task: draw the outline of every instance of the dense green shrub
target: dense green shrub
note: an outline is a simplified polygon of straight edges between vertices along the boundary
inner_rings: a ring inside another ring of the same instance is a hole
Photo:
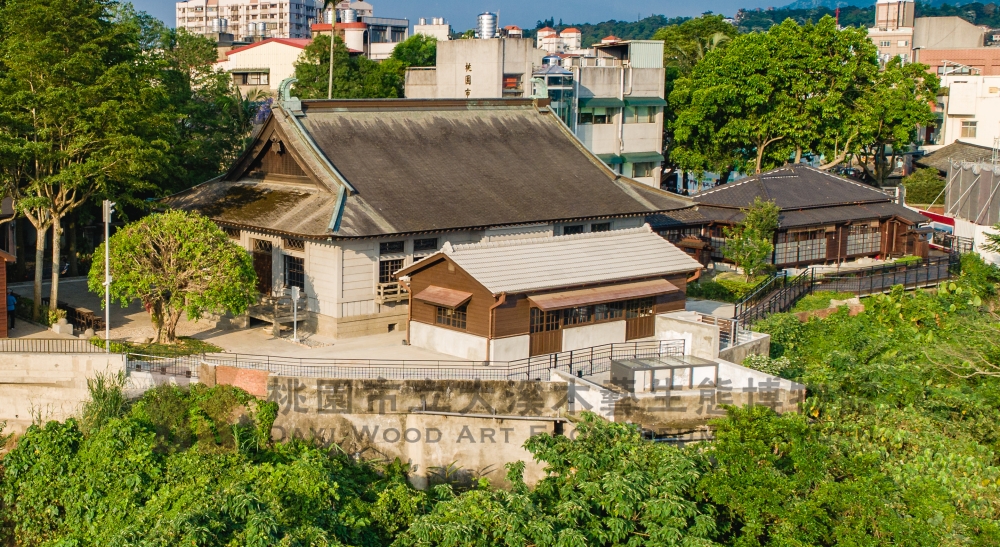
[[[119,405],[113,381],[93,388],[95,404],[85,429],[74,419],[33,426],[0,462],[0,544],[24,546],[103,545],[471,546],[601,546],[954,545],[989,546],[1000,544],[1000,329],[990,309],[1000,272],[977,257],[963,257],[962,275],[930,291],[905,292],[900,288],[864,300],[866,311],[852,318],[844,308],[825,319],[802,323],[792,314],[775,314],[755,324],[755,329],[772,335],[772,358],[749,357],[746,366],[806,384],[809,390],[801,412],[778,415],[763,406],[730,409],[714,422],[714,441],[679,447],[647,441],[635,425],[608,422],[585,412],[573,437],[541,435],[528,440],[525,447],[549,472],[533,489],[525,485],[523,462],[508,465],[509,489],[494,489],[483,480],[462,491],[443,483],[425,494],[407,484],[408,467],[400,462],[365,462],[305,442],[271,443],[267,437],[278,407],[231,387],[156,388],[131,405]]]
[[[829,308],[831,300],[847,300],[855,297],[856,295],[852,293],[827,291],[817,291],[805,296],[798,301],[791,311],[796,313],[801,312],[825,309]]]
[[[921,257],[912,255],[908,255],[899,258],[893,261],[893,265],[902,266],[916,265],[924,262],[924,259]]]
[[[762,281],[766,280],[768,276],[759,276],[748,282],[737,274],[724,273],[717,275],[714,279],[701,281],[688,285],[687,294],[690,297],[707,299],[733,303],[739,302],[751,293]]]
[[[916,171],[902,180],[902,184],[906,190],[906,202],[910,204],[931,205],[933,201],[937,198],[937,203],[943,203],[943,196],[941,193],[945,186],[945,182],[938,172],[936,168],[924,168]]]

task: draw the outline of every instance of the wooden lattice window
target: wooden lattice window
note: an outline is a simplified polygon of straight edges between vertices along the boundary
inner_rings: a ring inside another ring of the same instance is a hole
[[[258,239],[253,239],[252,242],[253,247],[253,251],[257,252],[268,253],[272,252],[273,246],[272,242],[270,241]]]
[[[304,246],[305,241],[301,239],[283,238],[283,249],[291,251],[304,251],[305,245]]]

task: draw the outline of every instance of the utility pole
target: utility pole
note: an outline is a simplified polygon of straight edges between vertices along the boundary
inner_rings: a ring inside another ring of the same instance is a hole
[[[300,289],[298,286],[294,286],[290,289],[293,309],[293,342],[298,343],[299,341],[297,334],[297,311],[298,303],[300,296]]]
[[[109,240],[110,234],[110,225],[112,221],[112,216],[116,203],[104,199],[103,204],[103,218],[105,225],[105,300],[104,304],[105,310],[105,339],[106,353],[110,353],[110,288],[112,280],[110,273],[110,244]]]

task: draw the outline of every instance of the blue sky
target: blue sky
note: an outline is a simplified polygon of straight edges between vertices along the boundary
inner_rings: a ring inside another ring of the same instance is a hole
[[[644,17],[654,13],[669,16],[693,16],[708,10],[732,16],[740,8],[786,5],[791,0],[780,0],[769,3],[765,0],[712,0],[696,2],[676,0],[551,0],[543,2],[532,0],[369,0],[374,6],[376,16],[408,18],[413,23],[420,17],[445,17],[458,31],[474,27],[476,15],[484,11],[500,11],[501,25],[513,24],[533,28],[537,20],[554,17],[557,22],[561,17],[565,23],[602,22],[610,19],[625,20],[634,20],[640,15]],[[171,27],[174,23],[174,2],[165,0],[132,0],[136,7],[162,19]]]

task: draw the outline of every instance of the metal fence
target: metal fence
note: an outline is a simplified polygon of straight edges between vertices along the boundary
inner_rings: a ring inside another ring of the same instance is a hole
[[[29,353],[52,354],[80,354],[105,353],[104,348],[96,345],[85,339],[43,339],[21,338],[12,338],[8,339],[0,339],[0,353]]]
[[[911,289],[934,286],[951,277],[955,259],[950,256],[932,258],[922,263],[888,267],[878,267],[846,274],[828,275],[816,280],[812,290],[853,293],[859,296],[865,296],[887,292],[898,285]]]
[[[686,343],[682,340],[668,340],[614,344],[532,357],[516,361],[503,362],[335,359],[294,358],[217,353],[188,356],[163,357],[129,353],[125,356],[128,370],[197,378],[201,364],[265,371],[273,375],[320,378],[409,380],[442,379],[465,380],[550,380],[553,370],[586,376],[610,371],[611,362],[616,360],[657,358],[663,356],[684,356]]]
[[[785,312],[792,308],[796,302],[812,290],[814,275],[812,269],[807,269],[789,281],[786,276],[780,276],[781,283],[770,286],[771,292],[759,298],[753,305],[741,307],[737,306],[738,313],[735,318],[740,325],[745,327],[756,321],[775,313]]]
[[[912,289],[933,286],[953,276],[960,261],[959,253],[950,253],[949,255],[929,258],[921,262],[902,264],[890,264],[846,272],[817,276],[814,269],[808,268],[796,277],[790,280],[783,276],[773,278],[741,303],[737,304],[735,318],[740,325],[745,326],[772,314],[789,311],[802,297],[817,291],[844,292],[865,296],[887,292],[896,286]]]

